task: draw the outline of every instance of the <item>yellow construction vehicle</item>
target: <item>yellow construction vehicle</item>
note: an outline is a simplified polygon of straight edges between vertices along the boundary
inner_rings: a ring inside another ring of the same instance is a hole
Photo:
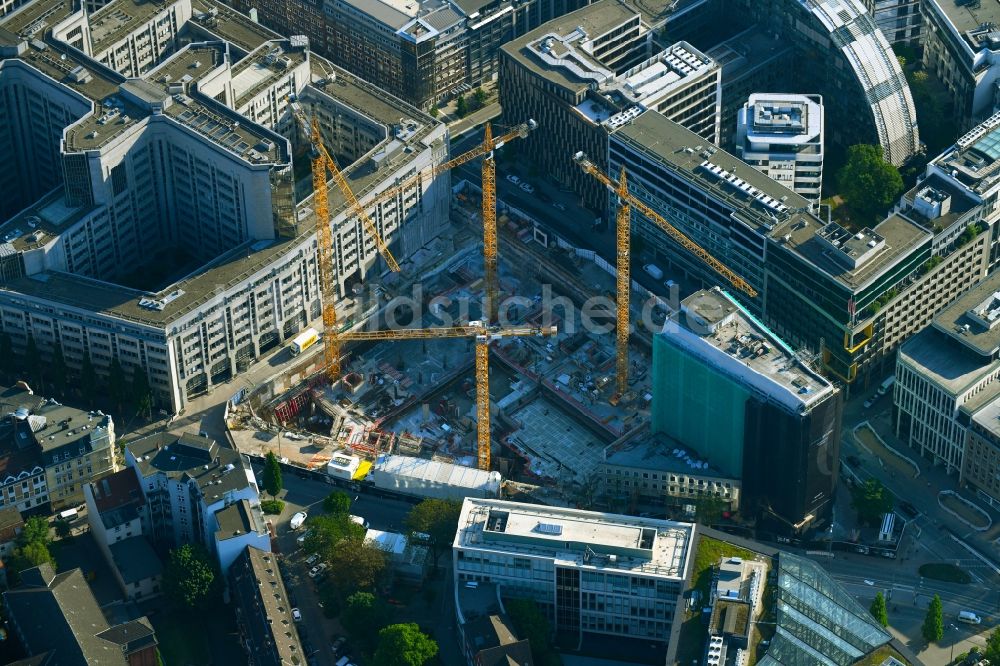
[[[474,337],[476,341],[476,373],[478,468],[484,470],[489,470],[491,465],[491,434],[489,405],[490,401],[489,384],[489,344],[504,337],[527,336],[551,336],[557,333],[556,327],[512,327],[504,328],[489,325],[483,321],[471,321],[467,325],[452,327],[417,329],[380,330],[349,332],[339,335],[339,343],[350,341],[374,341],[397,340],[462,338]]]
[[[581,151],[572,157],[584,172],[592,176],[617,195],[618,205],[616,220],[617,300],[616,393],[615,401],[627,391],[628,360],[630,277],[630,229],[631,209],[634,208],[661,228],[676,242],[717,272],[736,288],[752,297],[756,297],[757,293],[751,285],[676,228],[655,211],[628,191],[626,171],[622,166],[618,182],[605,174]]]

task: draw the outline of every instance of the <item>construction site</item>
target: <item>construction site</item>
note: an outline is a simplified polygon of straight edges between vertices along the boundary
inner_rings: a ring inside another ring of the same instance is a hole
[[[236,447],[258,457],[272,450],[285,462],[355,483],[378,478],[378,470],[408,460],[419,461],[415,479],[392,478],[392,488],[413,488],[464,475],[460,470],[478,468],[480,491],[498,474],[508,492],[525,491],[550,503],[580,505],[582,497],[593,499],[609,444],[628,440],[650,424],[651,380],[651,329],[664,322],[670,310],[663,294],[650,293],[629,279],[629,227],[633,205],[741,289],[744,283],[627,192],[624,172],[616,182],[578,154],[580,167],[618,195],[618,263],[614,268],[592,253],[540,232],[534,220],[497,202],[492,150],[535,129],[533,120],[494,140],[487,125],[483,145],[437,168],[441,171],[482,156],[482,183],[454,183],[450,228],[420,258],[423,264],[403,274],[370,221],[364,224],[389,266],[380,283],[357,296],[352,305],[368,315],[360,326],[340,325],[330,296],[324,292],[323,339],[293,370],[231,400],[226,418]],[[300,125],[313,139],[313,176],[317,219],[324,219],[328,169],[362,221],[367,216],[323,147],[318,127],[299,116]],[[329,230],[319,224],[320,273],[329,247]],[[652,314],[632,326],[639,309]],[[455,488],[457,497],[470,489]]]

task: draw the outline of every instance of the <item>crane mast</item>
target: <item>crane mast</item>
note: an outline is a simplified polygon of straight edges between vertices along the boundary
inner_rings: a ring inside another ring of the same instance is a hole
[[[622,166],[618,182],[601,171],[581,150],[572,157],[585,173],[589,174],[618,196],[618,207],[616,219],[617,299],[616,383],[617,396],[621,396],[627,390],[628,372],[629,303],[630,293],[630,216],[633,208],[652,221],[680,245],[716,271],[737,289],[752,297],[758,296],[756,290],[741,277],[680,231],[658,213],[628,191],[626,171]]]

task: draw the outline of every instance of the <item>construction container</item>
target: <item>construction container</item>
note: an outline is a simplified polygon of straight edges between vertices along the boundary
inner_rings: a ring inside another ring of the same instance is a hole
[[[399,455],[386,455],[380,457],[368,475],[366,481],[381,489],[422,497],[440,499],[461,499],[465,497],[499,498],[502,477],[499,472],[489,472],[449,463]]]

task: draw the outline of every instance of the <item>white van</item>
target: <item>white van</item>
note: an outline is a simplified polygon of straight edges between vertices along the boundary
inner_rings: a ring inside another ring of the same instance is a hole
[[[77,519],[79,515],[78,508],[73,508],[62,511],[58,514],[58,518],[64,521],[71,522]]]
[[[369,522],[361,516],[353,515],[349,515],[349,519],[353,522],[361,526],[366,530],[370,528]]]
[[[982,618],[971,611],[967,611],[963,610],[958,615],[958,620],[966,623],[978,625],[982,623]]]

